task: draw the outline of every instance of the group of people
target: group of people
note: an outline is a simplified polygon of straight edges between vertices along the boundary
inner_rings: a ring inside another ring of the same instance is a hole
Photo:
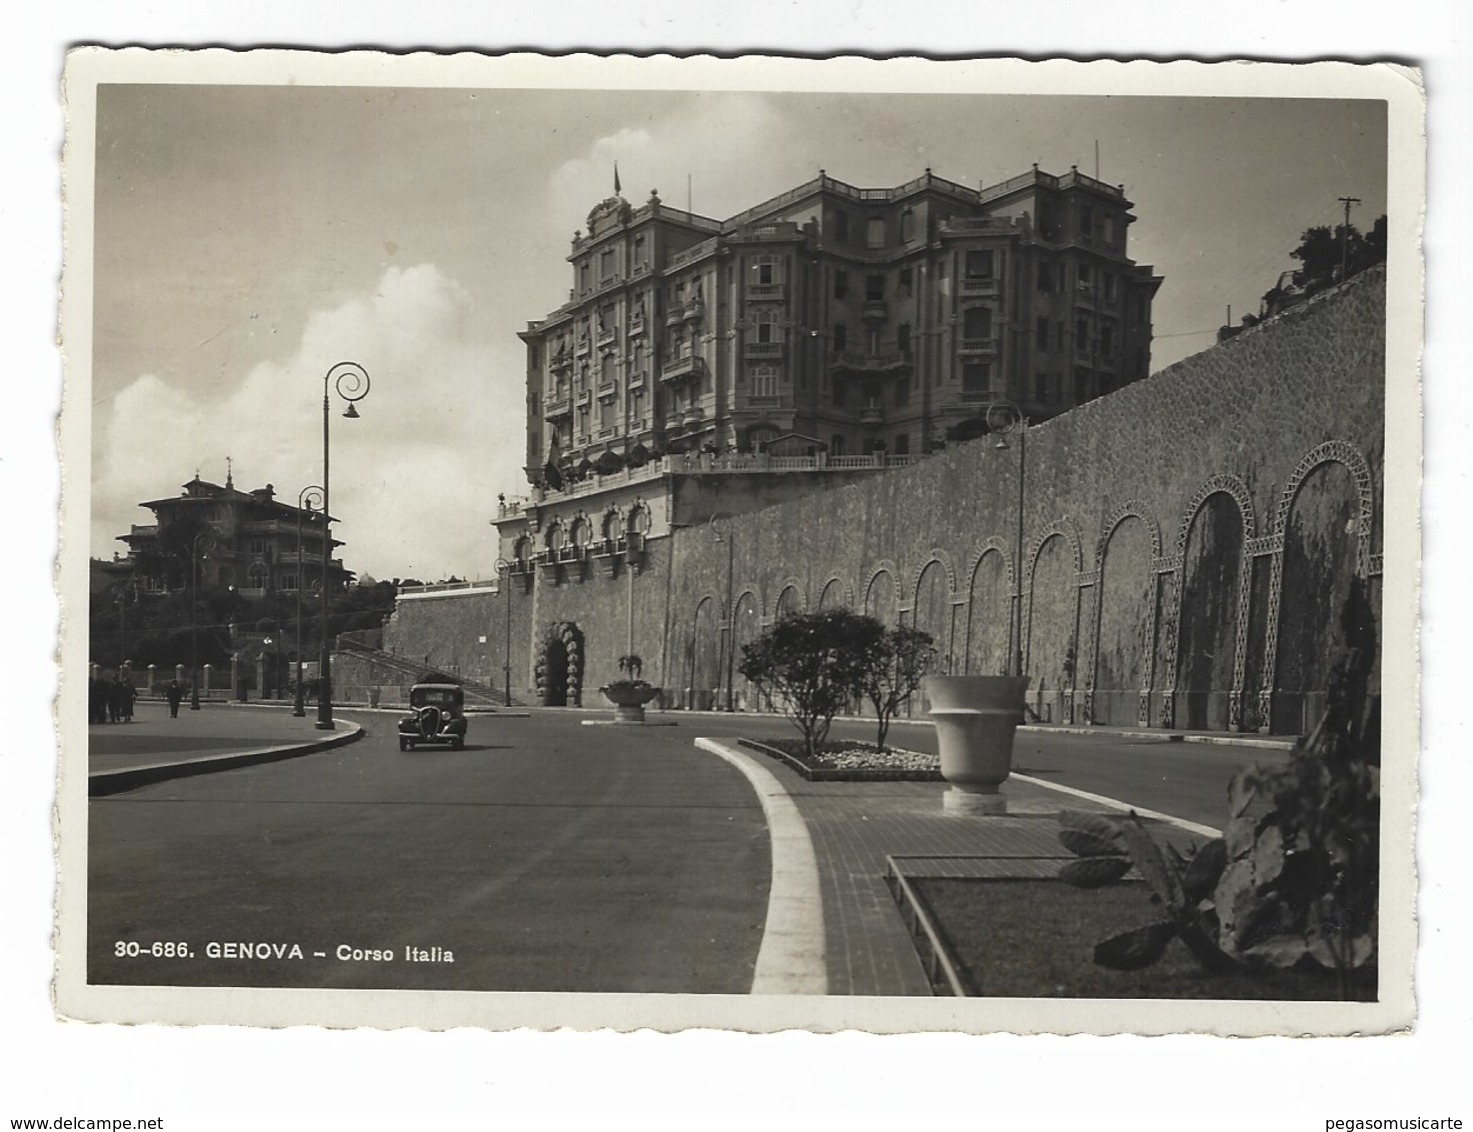
[[[110,723],[131,722],[137,693],[131,682],[120,674],[110,679],[94,677],[89,679],[89,723]]]

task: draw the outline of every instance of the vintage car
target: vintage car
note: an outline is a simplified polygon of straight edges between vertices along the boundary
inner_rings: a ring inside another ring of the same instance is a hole
[[[463,748],[467,727],[467,721],[463,711],[464,693],[462,688],[454,684],[434,683],[421,683],[413,686],[409,697],[410,713],[400,718],[398,726],[400,751],[411,750],[418,744],[433,744],[448,743],[455,749]]]

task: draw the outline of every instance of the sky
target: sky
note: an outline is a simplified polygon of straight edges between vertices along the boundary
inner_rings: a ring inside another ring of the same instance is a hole
[[[153,519],[138,501],[176,494],[196,472],[208,480],[248,490],[271,483],[284,500],[320,479],[322,375],[341,359],[362,363],[373,382],[354,422],[332,409],[332,505],[347,567],[376,578],[494,577],[496,495],[524,493],[524,351],[515,333],[565,302],[570,284],[569,240],[594,205],[611,194],[616,160],[624,197],[637,205],[656,189],[667,204],[722,219],[811,178],[820,170],[859,187],[894,187],[925,170],[976,188],[1028,170],[1081,171],[1123,186],[1135,206],[1128,253],[1165,277],[1154,308],[1153,371],[1209,347],[1230,306],[1237,321],[1294,261],[1289,255],[1306,227],[1339,223],[1342,195],[1360,198],[1351,220],[1363,229],[1386,210],[1386,121],[1379,102],[1305,99],[369,87],[120,85],[99,88],[95,201],[92,555],[108,558],[125,549],[115,536]]]

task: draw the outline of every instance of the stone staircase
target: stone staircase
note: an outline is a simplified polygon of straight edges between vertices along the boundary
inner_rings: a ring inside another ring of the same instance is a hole
[[[428,670],[427,666],[381,649],[364,644],[344,636],[337,639],[337,652],[365,662],[394,675],[398,679],[378,681],[384,684],[400,684],[407,688],[420,681]],[[503,690],[474,680],[457,676],[455,680],[464,689],[467,706],[487,706],[518,707],[524,705],[514,697],[508,699]]]

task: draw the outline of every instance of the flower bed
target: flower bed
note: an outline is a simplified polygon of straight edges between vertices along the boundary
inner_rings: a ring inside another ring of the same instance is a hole
[[[805,755],[801,740],[783,739],[743,740],[741,745],[783,762],[807,779],[814,781],[941,781],[938,755],[892,747],[881,753],[874,744],[847,740],[831,740],[821,744],[817,758],[810,758]]]

